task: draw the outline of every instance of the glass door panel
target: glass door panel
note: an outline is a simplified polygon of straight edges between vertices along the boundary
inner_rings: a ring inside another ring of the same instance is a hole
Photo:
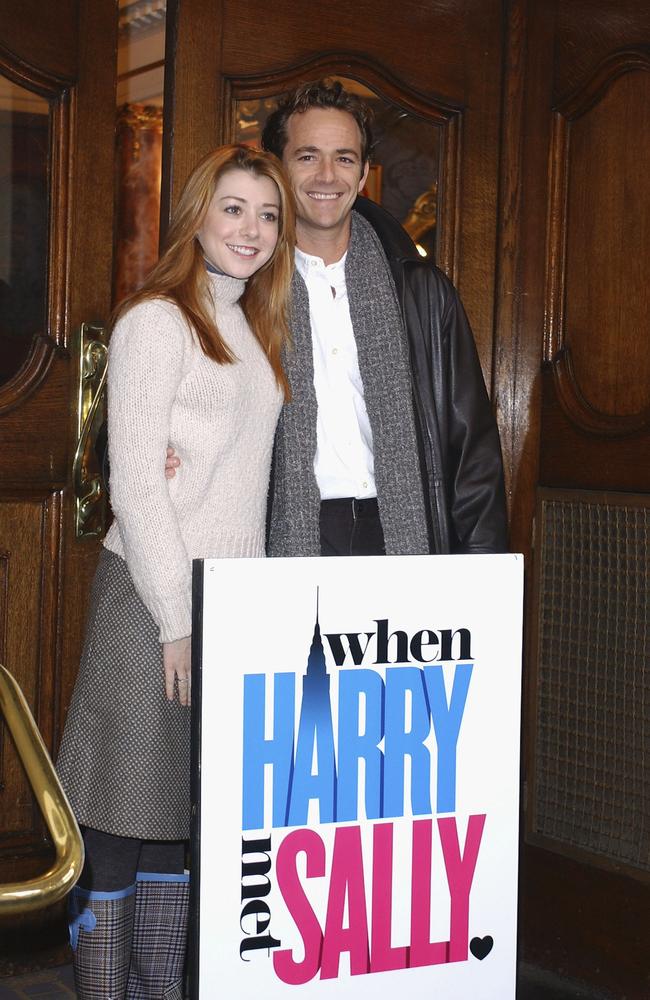
[[[402,223],[413,239],[422,255],[435,259],[439,169],[442,142],[441,127],[405,110],[352,78],[336,76],[347,89],[359,94],[374,109],[373,130],[375,147],[364,195],[381,204]],[[235,100],[235,141],[258,146],[266,120],[283,95],[279,94],[268,98]]]
[[[0,76],[0,385],[11,379],[25,362],[34,335],[46,331],[48,237],[48,190],[50,135],[50,106],[45,99]]]

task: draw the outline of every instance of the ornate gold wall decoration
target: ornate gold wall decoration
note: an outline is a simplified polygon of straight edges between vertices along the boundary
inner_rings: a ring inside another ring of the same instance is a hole
[[[161,107],[138,104],[125,104],[118,111],[116,162],[117,186],[117,203],[115,249],[114,302],[119,301],[142,284],[143,280],[158,258],[163,114]]]

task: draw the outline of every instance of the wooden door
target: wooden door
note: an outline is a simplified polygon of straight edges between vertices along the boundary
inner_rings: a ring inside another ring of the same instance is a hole
[[[495,395],[512,495],[512,545],[528,554],[524,815],[521,893],[524,957],[609,990],[616,998],[650,997],[648,953],[650,920],[650,773],[647,762],[650,695],[650,617],[648,597],[650,554],[650,385],[649,295],[650,255],[650,7],[636,0],[529,0],[510,3],[503,184],[502,262],[495,358]]]
[[[79,330],[82,323],[106,323],[110,308],[113,192],[112,188],[117,14],[113,0],[79,4],[70,0],[4,0],[0,57],[0,234],[0,627],[0,659],[19,681],[50,751],[55,754],[78,664],[88,587],[98,552],[97,496],[89,463],[89,440],[77,468],[77,491],[87,496],[90,537],[76,538],[72,466],[78,439]],[[30,877],[47,868],[51,857],[38,813],[8,735],[0,723],[0,882]],[[0,928],[0,969],[10,971],[22,962],[56,957],[66,935],[61,909]],[[93,368],[102,362],[101,332],[88,330],[95,342],[86,359],[86,385],[92,388]]]
[[[511,548],[526,553],[527,579],[524,841],[521,888],[522,954],[531,961],[611,989],[618,998],[646,996],[649,888],[647,729],[648,705],[648,495],[650,491],[650,386],[647,289],[650,267],[648,75],[649,7],[639,0],[480,0],[394,4],[386,1],[306,6],[280,0],[271,7],[256,0],[176,0],[168,5],[167,122],[162,223],[194,163],[215,144],[243,135],[263,103],[297,82],[330,73],[358,82],[435,134],[436,260],[456,282],[468,310],[499,419],[511,513]]]

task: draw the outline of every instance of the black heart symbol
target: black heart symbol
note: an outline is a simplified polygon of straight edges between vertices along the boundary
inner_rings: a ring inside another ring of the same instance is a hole
[[[494,942],[491,936],[488,935],[482,938],[474,937],[470,942],[470,950],[473,956],[482,961],[491,952]]]

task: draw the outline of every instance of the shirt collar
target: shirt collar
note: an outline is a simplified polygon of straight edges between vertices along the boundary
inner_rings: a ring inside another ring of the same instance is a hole
[[[305,281],[312,269],[315,271],[326,271],[329,281],[334,284],[337,278],[344,280],[345,264],[347,252],[337,261],[327,266],[321,257],[304,253],[296,245],[295,250],[295,260],[296,268]]]

